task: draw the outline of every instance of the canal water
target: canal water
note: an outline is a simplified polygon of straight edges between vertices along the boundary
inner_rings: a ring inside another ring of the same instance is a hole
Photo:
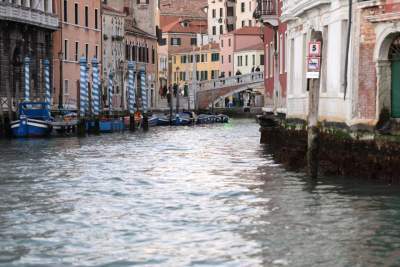
[[[285,171],[259,142],[258,125],[252,120],[233,120],[230,124],[198,127],[167,128],[154,128],[147,133],[102,135],[84,138],[58,138],[46,140],[23,140],[1,141],[0,154],[0,266],[241,266],[400,266],[400,188],[366,182],[358,179],[323,178],[316,184],[310,183],[303,174]]]

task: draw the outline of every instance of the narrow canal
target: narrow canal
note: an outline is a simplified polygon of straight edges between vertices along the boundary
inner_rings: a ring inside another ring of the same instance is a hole
[[[231,124],[181,128],[153,128],[146,134],[114,134],[82,139],[74,138],[42,140],[23,140],[1,141],[0,154],[0,266],[246,266],[400,266],[400,189],[353,179],[324,178],[314,186],[301,174],[285,171],[259,143],[258,126],[251,120],[233,120]]]

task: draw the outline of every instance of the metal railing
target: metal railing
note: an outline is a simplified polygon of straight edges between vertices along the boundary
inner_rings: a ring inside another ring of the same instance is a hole
[[[254,13],[254,18],[258,19],[262,17],[263,16],[272,16],[277,15],[277,5],[276,0],[258,0],[257,3],[258,4],[256,9]]]
[[[203,81],[197,82],[197,87],[199,91],[213,90],[228,87],[243,85],[258,83],[263,82],[264,80],[264,73],[262,72],[254,72],[252,73],[243,75],[239,75],[225,78],[221,78],[205,81]]]

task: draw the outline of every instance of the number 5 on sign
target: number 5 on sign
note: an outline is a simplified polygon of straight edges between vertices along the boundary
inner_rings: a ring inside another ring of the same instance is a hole
[[[321,42],[310,42],[309,45],[309,57],[320,57],[321,55]]]

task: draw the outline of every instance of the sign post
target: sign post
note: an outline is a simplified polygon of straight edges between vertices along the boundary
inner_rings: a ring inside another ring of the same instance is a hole
[[[320,79],[322,40],[322,32],[312,30],[311,36],[311,40],[308,47],[307,70],[306,78],[309,79],[308,86],[309,84],[309,96],[308,129],[307,127],[308,135],[307,166],[309,176],[314,179],[318,177],[318,172],[319,162],[318,158],[319,150],[319,132],[318,124],[319,102]]]

